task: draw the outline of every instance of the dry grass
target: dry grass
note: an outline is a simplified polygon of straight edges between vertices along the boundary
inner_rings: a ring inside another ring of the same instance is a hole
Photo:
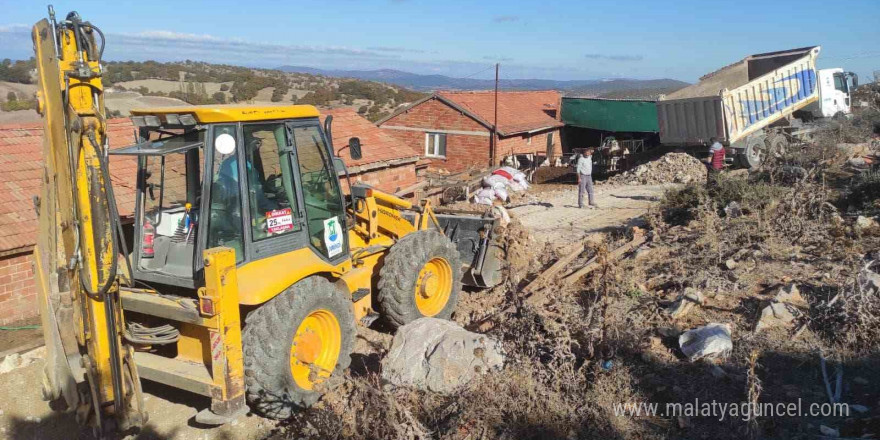
[[[713,186],[690,185],[667,194],[659,208],[649,216],[653,237],[650,247],[640,256],[614,262],[602,257],[629,238],[615,233],[585,255],[598,257],[601,267],[575,287],[552,286],[549,301],[536,308],[522,303],[517,292],[547,261],[533,262],[535,249],[514,249],[517,280],[487,294],[500,296],[491,307],[497,311],[512,306],[515,312],[498,318],[488,335],[502,341],[507,357],[505,370],[481,378],[454,395],[436,395],[420,391],[384,388],[375,372],[353,377],[326,397],[319,407],[300,414],[273,434],[280,438],[431,439],[517,439],[814,438],[818,425],[841,426],[842,436],[859,437],[867,432],[863,425],[832,418],[743,418],[618,416],[613,411],[615,404],[643,402],[682,403],[696,400],[756,404],[803,400],[805,405],[827,401],[818,371],[817,349],[838,359],[876,359],[880,342],[880,278],[875,281],[863,269],[879,270],[863,256],[880,245],[880,238],[853,228],[853,220],[837,214],[849,192],[828,182],[828,169],[839,160],[830,144],[819,144],[795,159],[781,158],[766,171],[747,177],[723,177]],[[677,333],[713,322],[731,323],[735,348],[727,359],[688,362],[678,348]],[[804,310],[806,327],[753,332],[759,313],[780,287],[792,282],[798,285],[810,306]],[[676,321],[666,314],[667,305],[687,287],[700,289],[707,301]],[[870,376],[874,363],[857,361],[847,364],[847,377]],[[864,396],[844,396],[875,404],[880,387],[863,387]],[[742,216],[730,216],[723,209],[733,201],[741,206]],[[467,310],[487,307],[476,295],[465,297],[478,305]],[[516,233],[509,245],[525,240]],[[791,167],[803,168],[791,179]],[[735,269],[727,268],[726,260],[735,260]]]

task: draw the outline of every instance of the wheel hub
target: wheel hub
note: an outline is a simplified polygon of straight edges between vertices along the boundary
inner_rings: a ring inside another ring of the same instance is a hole
[[[424,265],[420,271],[416,282],[415,299],[416,305],[420,313],[424,316],[434,316],[441,312],[446,306],[450,298],[453,284],[451,267],[445,259],[437,257],[430,260]]]
[[[330,376],[335,368],[341,349],[341,327],[335,315],[328,310],[320,309],[312,312],[304,318],[297,329],[291,345],[290,354],[290,364],[291,374],[297,385],[306,390],[311,390],[314,386]]]
[[[314,363],[317,358],[321,348],[322,342],[319,336],[309,329],[304,334],[299,337],[295,350],[295,357],[300,363],[310,364]]]

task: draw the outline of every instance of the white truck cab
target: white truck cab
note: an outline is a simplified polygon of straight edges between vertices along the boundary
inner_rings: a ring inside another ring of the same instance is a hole
[[[807,109],[814,117],[821,118],[839,117],[851,114],[851,91],[858,87],[858,77],[852,72],[845,72],[840,68],[830,68],[828,69],[817,69],[819,84],[819,100]]]

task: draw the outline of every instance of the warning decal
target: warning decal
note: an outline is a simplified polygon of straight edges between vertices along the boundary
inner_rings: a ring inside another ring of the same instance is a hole
[[[266,213],[267,223],[267,228],[269,233],[278,233],[294,229],[291,208],[286,208],[284,209],[270,211]]]

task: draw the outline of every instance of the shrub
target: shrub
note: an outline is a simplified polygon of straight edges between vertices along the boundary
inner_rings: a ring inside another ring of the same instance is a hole
[[[708,199],[708,194],[704,185],[700,183],[690,183],[683,187],[669,190],[664,194],[659,206],[664,221],[669,224],[678,225],[685,225],[697,218],[697,209]]]

